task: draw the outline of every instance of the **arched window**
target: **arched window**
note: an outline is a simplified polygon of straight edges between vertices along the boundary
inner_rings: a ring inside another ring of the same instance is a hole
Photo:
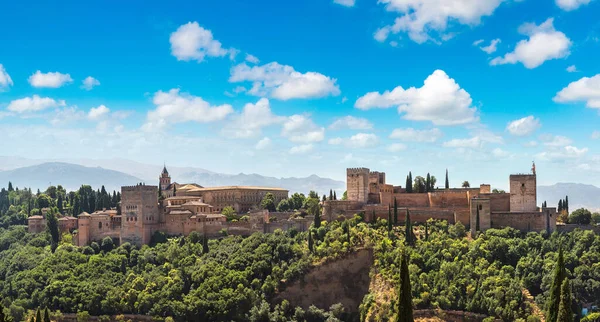
[[[102,222],[99,222],[98,225],[98,229],[102,229]]]

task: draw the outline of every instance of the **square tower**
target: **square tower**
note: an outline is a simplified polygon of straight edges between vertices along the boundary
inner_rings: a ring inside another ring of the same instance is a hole
[[[368,203],[369,187],[369,182],[370,170],[367,168],[347,168],[347,194],[348,200],[353,201],[357,201],[363,203]]]
[[[514,175],[510,175],[510,212],[537,212],[537,191],[536,174],[516,174]]]
[[[159,223],[158,194],[158,186],[135,185],[137,186],[129,186],[121,188],[121,211],[122,215],[121,224],[121,243],[126,242],[139,246],[150,243],[152,234],[158,229]]]
[[[477,229],[481,232],[491,228],[491,206],[489,198],[482,198],[476,197],[471,200],[470,217],[470,229],[472,236],[475,236]],[[477,227],[477,221],[479,221],[479,227]]]

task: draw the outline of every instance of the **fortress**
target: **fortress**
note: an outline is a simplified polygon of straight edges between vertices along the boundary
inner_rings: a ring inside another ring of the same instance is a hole
[[[535,164],[531,173],[509,175],[510,193],[492,193],[491,186],[483,183],[479,188],[466,188],[436,189],[432,192],[422,193],[407,193],[405,188],[386,183],[385,173],[371,171],[366,168],[347,168],[347,200],[328,200],[323,203],[323,217],[330,221],[342,216],[348,217],[360,212],[365,213],[365,221],[373,221],[379,218],[387,219],[390,208],[396,200],[399,210],[398,222],[404,222],[406,212],[410,213],[411,221],[423,223],[430,219],[446,220],[450,223],[460,222],[474,233],[479,220],[479,230],[484,231],[490,228],[512,227],[524,231],[556,231],[556,208],[537,207],[537,192]]]

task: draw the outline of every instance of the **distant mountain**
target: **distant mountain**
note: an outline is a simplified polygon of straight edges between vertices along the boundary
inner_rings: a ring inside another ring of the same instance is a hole
[[[191,172],[184,173],[173,179],[181,183],[197,183],[205,187],[218,186],[241,185],[254,186],[277,187],[288,189],[290,193],[299,192],[307,194],[311,189],[321,194],[328,194],[330,189],[336,190],[340,198],[345,188],[345,182],[321,177],[314,175],[308,177],[300,178],[291,177],[287,178],[282,178],[268,177],[257,174],[245,174],[241,173],[236,175],[232,175],[212,173],[203,173]]]
[[[581,207],[596,211],[600,209],[600,188],[591,185],[572,183],[558,183],[550,186],[538,186],[538,202],[540,205],[543,201],[547,201],[548,205],[551,206],[556,207],[560,199],[564,199],[566,195],[569,197],[569,207],[571,211]]]
[[[97,189],[104,185],[108,191],[119,190],[122,185],[133,185],[143,181],[136,177],[120,172],[97,167],[95,168],[66,163],[56,162],[49,162],[5,171],[0,171],[0,183],[3,187],[10,181],[16,187],[29,187],[33,190],[39,189],[43,191],[50,185],[61,185],[68,190],[76,190],[83,184],[87,184],[92,186],[92,188]]]

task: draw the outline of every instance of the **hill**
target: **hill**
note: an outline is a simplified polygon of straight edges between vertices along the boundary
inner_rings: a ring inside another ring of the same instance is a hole
[[[592,185],[573,183],[559,183],[549,186],[538,186],[538,202],[540,205],[543,201],[547,201],[549,206],[557,206],[559,200],[564,199],[567,195],[569,198],[569,207],[571,211],[581,207],[596,211],[600,209],[600,188]]]
[[[13,170],[0,171],[0,182],[5,183],[12,182],[14,187],[30,187],[34,190],[38,189],[44,190],[50,185],[56,185],[60,184],[68,190],[76,190],[83,184],[91,185],[95,189],[100,188],[103,184],[108,191],[119,190],[122,185],[132,185],[144,181],[136,177],[120,172],[97,167],[95,168],[66,163],[56,162],[49,162],[36,165],[13,169]]]

